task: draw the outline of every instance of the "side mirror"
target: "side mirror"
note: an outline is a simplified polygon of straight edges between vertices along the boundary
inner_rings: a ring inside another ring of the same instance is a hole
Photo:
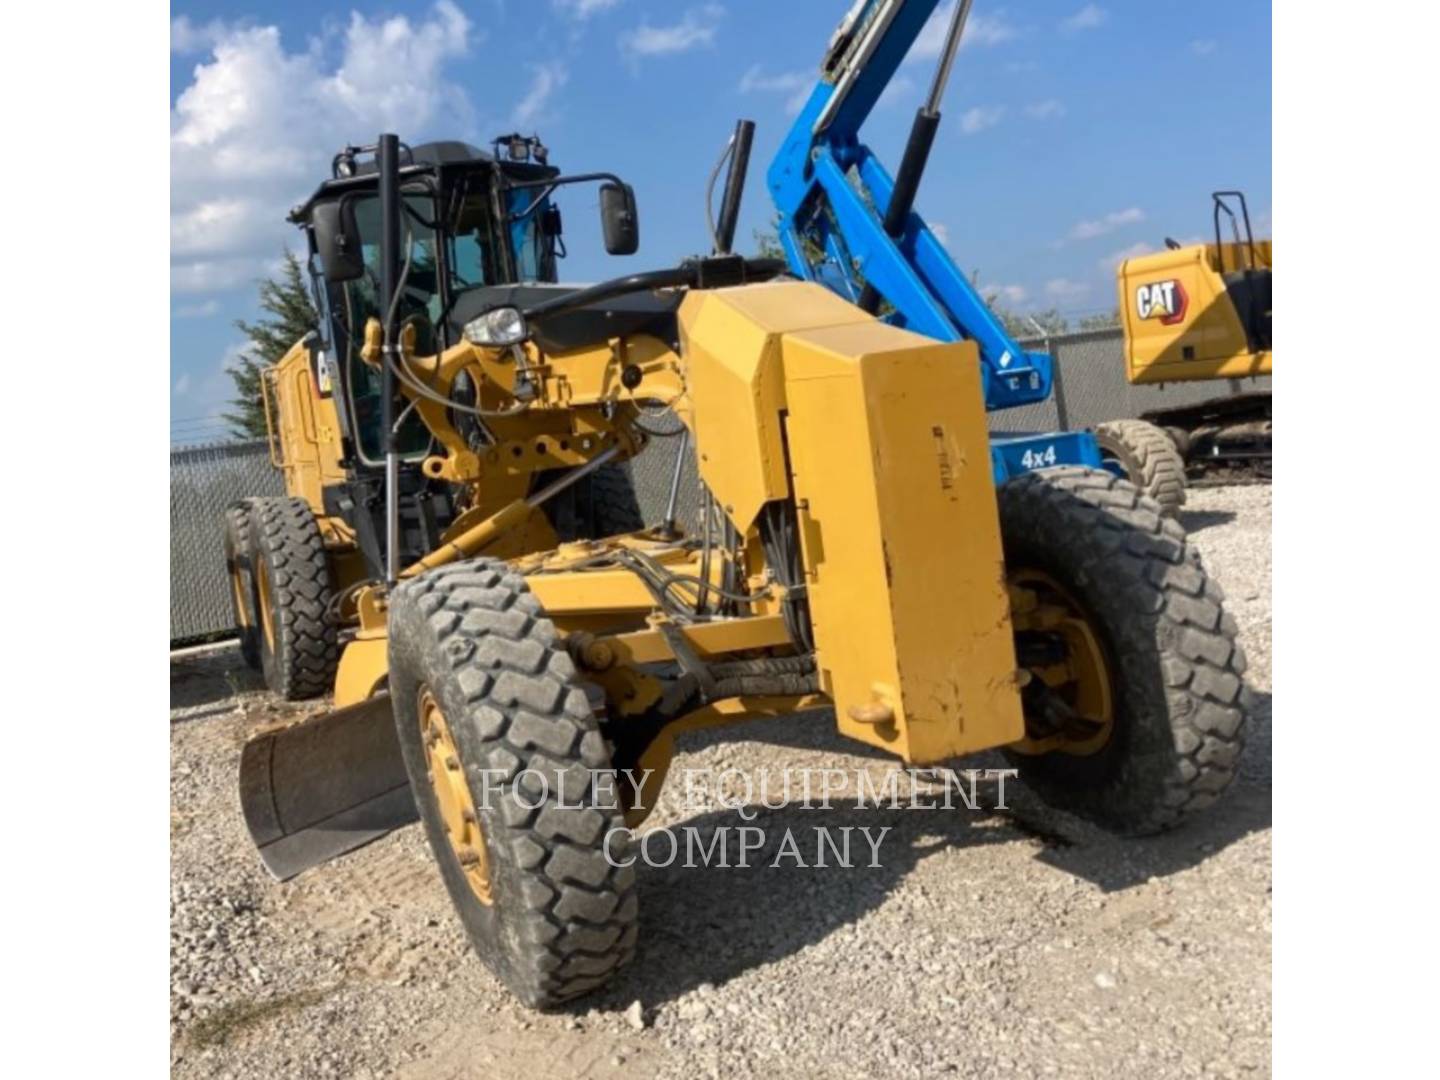
[[[361,278],[364,273],[364,262],[353,199],[342,198],[317,205],[311,213],[317,251],[321,258],[324,277],[330,283],[343,283]]]
[[[605,249],[610,255],[631,255],[637,251],[639,242],[637,209],[633,190],[630,185],[608,182],[600,186],[600,207]]]

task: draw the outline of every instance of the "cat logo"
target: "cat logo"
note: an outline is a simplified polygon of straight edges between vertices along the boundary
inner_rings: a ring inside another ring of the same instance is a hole
[[[1141,319],[1158,319],[1164,325],[1173,325],[1183,321],[1188,305],[1188,297],[1179,280],[1170,279],[1138,286],[1136,294],[1136,310]]]

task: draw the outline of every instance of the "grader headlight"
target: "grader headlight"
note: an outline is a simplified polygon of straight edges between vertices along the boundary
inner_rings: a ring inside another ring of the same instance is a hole
[[[506,306],[492,309],[465,324],[462,335],[473,344],[495,347],[519,344],[528,338],[529,334],[524,316],[518,308]]]

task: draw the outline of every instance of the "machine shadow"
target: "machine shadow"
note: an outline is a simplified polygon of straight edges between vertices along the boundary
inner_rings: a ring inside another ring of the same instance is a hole
[[[1252,728],[1237,779],[1221,801],[1175,831],[1155,837],[1119,837],[1043,804],[1019,781],[1005,783],[1006,810],[994,810],[1000,793],[994,781],[977,785],[979,808],[927,809],[856,807],[854,797],[836,796],[830,810],[792,805],[773,810],[753,805],[754,820],[744,821],[735,810],[712,811],[671,825],[678,853],[672,866],[637,866],[641,907],[641,956],[598,998],[579,1007],[623,1008],[638,997],[647,1009],[706,984],[718,985],[744,972],[794,954],[879,907],[924,857],[938,851],[994,844],[1025,844],[1033,850],[1026,856],[1113,893],[1188,869],[1271,824],[1270,694],[1252,692]],[[745,732],[753,740],[797,749],[832,750],[839,757],[886,757],[838,736],[823,710],[772,722],[757,722]],[[816,866],[799,867],[788,856],[772,866],[788,829],[807,864],[815,863],[818,827],[838,838],[851,829],[851,865]],[[717,830],[726,830],[730,867],[702,864],[698,854],[686,868],[686,829],[702,844],[715,843]],[[736,865],[737,828],[744,825],[765,830],[764,848],[751,852],[747,868]],[[723,731],[687,735],[681,750],[693,750],[724,738]],[[983,755],[963,763],[966,768],[1005,767],[999,755]],[[879,845],[878,866],[870,866],[871,849],[860,830],[869,827],[872,839],[888,828]],[[658,862],[666,861],[670,845],[659,840],[651,843]]]
[[[878,908],[924,855],[946,847],[968,847],[1013,840],[1006,830],[981,827],[982,814],[842,807],[837,802],[830,811],[791,806],[777,811],[753,806],[754,818],[746,822],[733,810],[707,813],[670,826],[680,853],[671,867],[638,865],[641,915],[640,956],[592,1004],[602,1008],[623,1008],[637,997],[647,1009],[706,984],[719,985],[744,972],[790,956]],[[707,845],[724,829],[730,866],[683,865],[688,831]],[[842,866],[827,848],[827,867],[817,866],[817,829],[824,827],[838,844],[850,829],[850,863]],[[764,847],[750,851],[746,867],[737,866],[737,829],[743,825],[764,830]],[[807,866],[798,866],[788,857],[776,863],[787,829]],[[878,866],[871,866],[872,848],[861,832],[866,827],[878,842]],[[669,852],[666,843],[651,845],[661,862]]]
[[[233,706],[231,700],[238,694],[266,689],[263,676],[244,665],[237,646],[172,657],[170,663],[170,708],[174,722],[201,719],[216,712],[228,711]],[[207,711],[204,706],[216,706]]]
[[[1194,511],[1180,510],[1178,516],[1179,522],[1190,535],[1208,528],[1233,522],[1237,516],[1233,511],[1216,511],[1212,510]]]

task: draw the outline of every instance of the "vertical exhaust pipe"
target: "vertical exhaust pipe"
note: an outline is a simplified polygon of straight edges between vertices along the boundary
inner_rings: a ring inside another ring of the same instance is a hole
[[[394,370],[398,362],[397,305],[401,261],[400,244],[399,140],[396,134],[381,134],[377,150],[378,190],[381,214],[380,261],[380,313],[382,321],[384,361],[382,365],[381,400],[381,425],[384,436],[385,471],[385,562],[387,583],[393,585],[399,577],[398,434],[395,428],[397,392]]]
[[[716,230],[716,254],[727,255],[732,252],[734,236],[744,187],[755,126],[753,120],[741,119],[737,124],[732,142],[732,148],[723,196],[720,216]]]
[[[917,111],[883,220],[883,227],[888,236],[897,239],[903,235],[940,121],[939,107],[963,33],[973,0],[956,0],[947,34],[931,88],[925,102]],[[867,282],[857,303],[867,313],[876,314],[881,298],[879,292]]]

